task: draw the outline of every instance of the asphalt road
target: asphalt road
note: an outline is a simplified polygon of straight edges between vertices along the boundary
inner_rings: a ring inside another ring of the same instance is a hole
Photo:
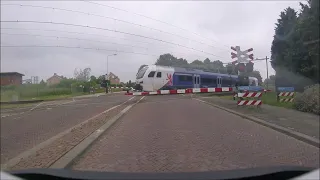
[[[28,109],[24,110],[23,114],[17,113],[13,112],[7,116],[1,118],[1,164],[23,152],[48,139],[100,113],[107,109],[124,102],[132,97],[122,94],[113,94],[111,95],[87,98],[80,98],[73,100],[68,100],[39,104],[39,106],[34,106],[32,110]]]
[[[180,172],[201,171],[234,169],[267,166],[292,165],[319,167],[319,149],[315,147],[302,142],[276,131],[250,121],[190,98],[190,96],[174,95],[160,95],[158,96],[147,96],[145,99],[135,106],[93,144],[74,164],[71,168],[79,170],[114,171],[131,172]]]

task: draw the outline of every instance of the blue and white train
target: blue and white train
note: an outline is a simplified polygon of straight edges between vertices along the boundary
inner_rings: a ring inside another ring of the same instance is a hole
[[[146,91],[166,90],[175,89],[199,88],[218,87],[233,87],[239,82],[238,75],[233,75],[216,73],[208,72],[201,70],[184,68],[174,67],[161,66],[157,65],[148,65],[139,70],[136,76],[136,83],[135,90]],[[249,77],[249,86],[258,86],[258,82],[257,78]]]

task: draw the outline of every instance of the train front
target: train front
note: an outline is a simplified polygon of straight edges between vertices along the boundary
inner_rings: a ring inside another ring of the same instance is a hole
[[[138,72],[136,76],[136,83],[134,87],[135,90],[140,91],[144,91],[143,82],[144,84],[144,77],[149,68],[149,66],[145,66],[141,68]]]

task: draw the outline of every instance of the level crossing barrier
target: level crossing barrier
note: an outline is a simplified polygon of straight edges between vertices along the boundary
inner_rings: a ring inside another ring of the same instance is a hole
[[[207,93],[224,92],[232,92],[233,90],[233,88],[231,87],[223,87],[219,88],[195,88],[185,89],[167,90],[160,90],[152,92],[128,92],[124,94],[129,95],[138,95],[136,96],[143,95],[154,95],[171,94],[182,94],[199,93]]]
[[[277,90],[278,91],[277,94],[277,101],[280,102],[293,102],[294,100],[295,91],[294,93],[294,87],[278,87]]]
[[[264,91],[264,90],[262,87],[258,86],[241,86],[237,88],[237,91],[234,95],[234,99],[237,98],[237,105],[240,106],[244,106],[249,105],[258,106],[262,105],[262,100],[259,98],[261,98]]]

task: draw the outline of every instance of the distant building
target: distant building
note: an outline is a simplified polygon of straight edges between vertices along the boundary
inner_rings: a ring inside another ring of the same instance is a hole
[[[23,74],[16,72],[2,72],[4,73],[0,73],[0,82],[1,86],[12,85],[21,85],[22,83],[22,76],[24,76]]]
[[[60,82],[63,78],[63,76],[58,76],[55,72],[54,75],[51,77],[47,79],[47,85],[49,86],[57,84],[61,83]]]
[[[111,84],[120,84],[120,78],[111,72],[110,72],[108,77]]]

